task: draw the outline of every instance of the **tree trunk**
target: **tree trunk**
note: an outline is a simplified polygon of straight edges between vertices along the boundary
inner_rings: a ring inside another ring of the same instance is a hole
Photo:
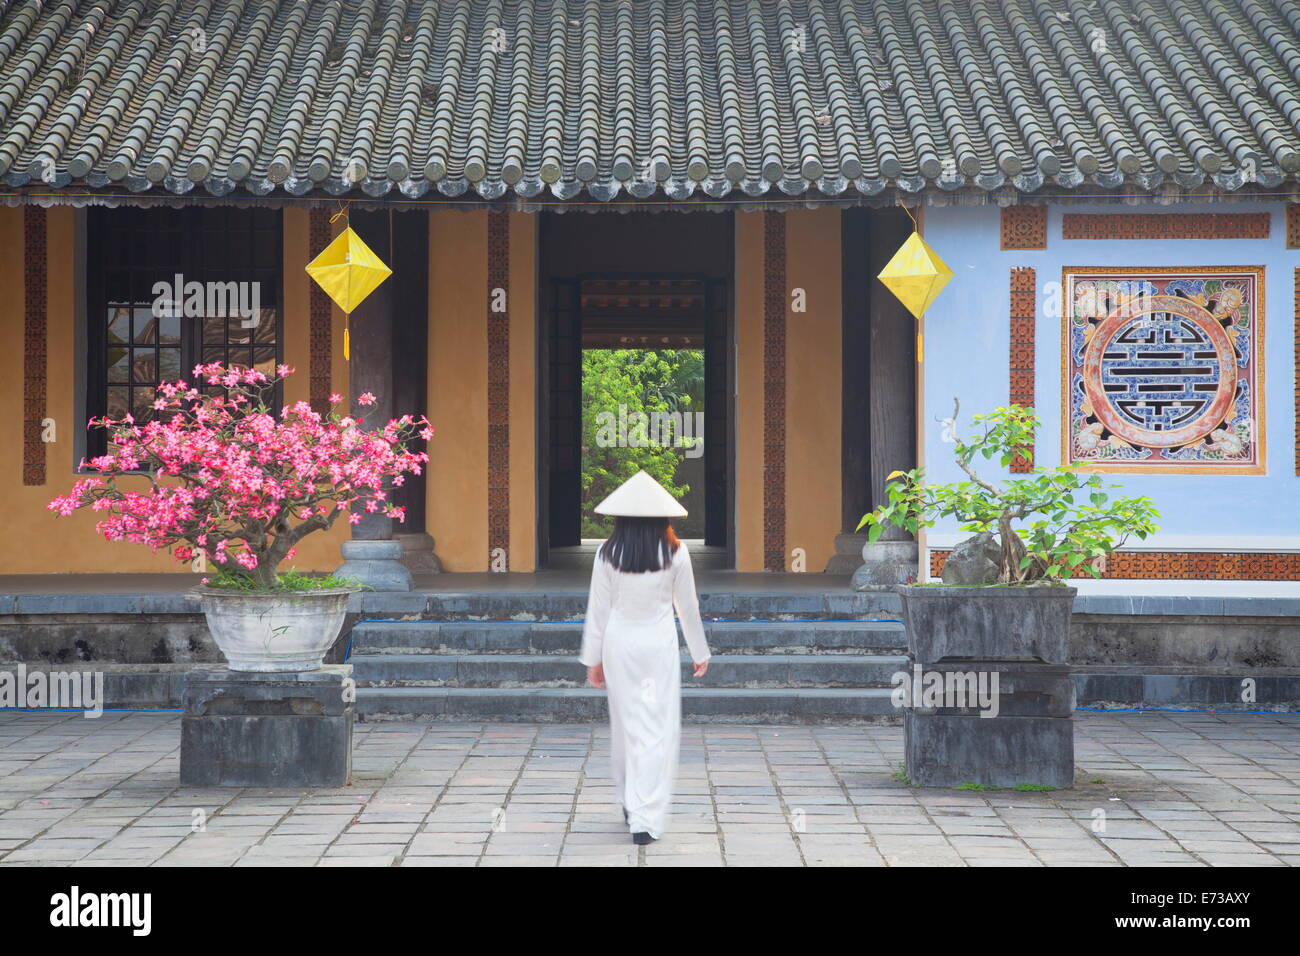
[[[1017,583],[1024,580],[1029,569],[1020,569],[1020,563],[1026,552],[1024,544],[1012,528],[1010,517],[1004,514],[999,519],[999,537],[1002,551],[999,583],[1004,584]]]

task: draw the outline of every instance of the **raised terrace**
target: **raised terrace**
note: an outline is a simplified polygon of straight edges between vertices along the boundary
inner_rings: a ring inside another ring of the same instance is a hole
[[[603,694],[584,687],[576,659],[588,581],[581,571],[417,576],[413,592],[359,594],[332,659],[354,664],[360,713],[374,718],[413,715],[502,719],[592,719],[603,715]],[[1300,582],[1105,581],[1079,581],[1071,638],[1071,655],[1078,706],[1300,711]],[[892,592],[852,592],[846,576],[700,570],[697,580],[715,665],[702,683],[685,679],[684,714],[691,720],[769,721],[777,715],[803,720],[894,719],[891,677],[907,667],[900,604]],[[104,671],[109,707],[176,708],[186,670],[221,661],[200,614],[184,595],[198,575],[0,575],[0,667],[19,662]]]

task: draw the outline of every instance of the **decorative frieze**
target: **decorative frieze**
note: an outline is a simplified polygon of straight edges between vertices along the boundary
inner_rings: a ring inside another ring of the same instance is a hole
[[[786,286],[786,225],[783,212],[766,211],[764,217],[763,400],[763,542],[764,570],[785,571],[785,540],[786,366],[786,312],[788,297]]]
[[[46,452],[42,434],[47,405],[47,228],[46,209],[28,204],[24,209],[24,388],[23,429],[23,485],[44,485],[46,480]]]
[[[1001,207],[1001,249],[1006,250],[1042,250],[1047,248],[1047,206],[1012,205]]]
[[[1286,211],[1286,247],[1290,249],[1300,249],[1300,204],[1287,204]]]
[[[1063,217],[1062,234],[1064,239],[1097,240],[1232,239],[1268,239],[1270,230],[1270,215],[1266,213],[1226,213],[1204,214],[1167,213],[1065,213]]]
[[[309,399],[312,409],[323,416],[330,409],[329,396],[332,390],[332,310],[330,297],[318,283],[310,281],[309,322]],[[313,257],[326,247],[332,239],[329,211],[324,209],[311,209],[309,219],[309,251]]]
[[[509,330],[509,211],[493,208],[488,214],[487,269],[487,310],[488,482],[488,546],[493,567],[505,569],[509,566],[510,508],[509,479]]]
[[[1120,551],[1107,556],[1103,577],[1113,579],[1246,580],[1300,580],[1300,553],[1286,552],[1226,552]],[[946,549],[931,549],[929,553],[930,578],[940,578],[944,563],[951,552]]]
[[[1036,270],[1031,267],[1016,267],[1011,269],[1010,280],[1010,376],[1009,399],[1011,403],[1031,408],[1035,406],[1035,358]],[[1009,468],[1014,473],[1028,473],[1034,470],[1032,447],[1028,456],[1017,455]]]

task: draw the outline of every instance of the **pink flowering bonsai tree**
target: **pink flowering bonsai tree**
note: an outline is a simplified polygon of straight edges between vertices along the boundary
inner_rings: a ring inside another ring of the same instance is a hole
[[[278,418],[268,406],[275,385],[294,370],[281,364],[272,378],[257,370],[213,363],[195,367],[194,379],[209,386],[206,390],[180,381],[158,385],[153,417],[141,423],[132,417],[92,419],[89,426],[109,429],[111,452],[82,463],[83,470],[96,473],[46,506],[57,515],[68,515],[85,506],[102,515],[96,527],[107,540],[138,542],[156,550],[169,548],[179,561],[191,561],[201,552],[219,570],[208,586],[263,590],[337,586],[343,582],[277,571],[282,562],[295,556],[297,543],[310,533],[331,528],[342,514],[353,524],[361,520],[354,507],[404,520],[403,509],[390,501],[388,489],[402,484],[406,474],[420,475],[428,454],[410,450],[408,442],[433,436],[428,420],[407,415],[367,431],[361,420],[333,411],[322,417],[304,400],[284,407]],[[367,393],[357,400],[362,405],[373,405],[375,397]],[[334,393],[329,402],[336,407],[343,397]]]

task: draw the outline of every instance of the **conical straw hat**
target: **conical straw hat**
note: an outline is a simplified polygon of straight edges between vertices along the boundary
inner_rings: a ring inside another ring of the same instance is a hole
[[[594,510],[597,514],[632,517],[685,517],[688,512],[668,491],[643,470],[638,472],[603,500]]]

